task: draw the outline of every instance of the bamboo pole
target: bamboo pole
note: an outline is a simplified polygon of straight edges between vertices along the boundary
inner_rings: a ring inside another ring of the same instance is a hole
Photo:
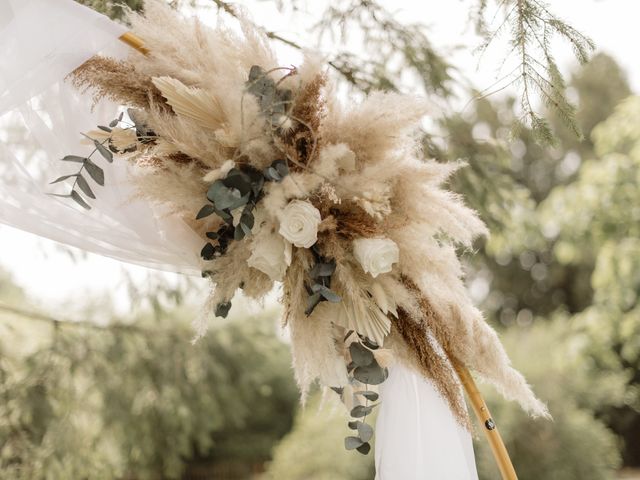
[[[490,446],[503,480],[517,480],[517,475],[514,468],[506,448],[488,408],[478,388],[467,367],[455,360],[451,361],[468,396],[473,409],[482,426]]]
[[[517,476],[503,441],[492,418],[488,408],[481,395],[468,369],[464,365],[454,360],[452,362],[464,388],[468,396],[473,409],[476,415],[482,424],[503,480],[517,480]],[[118,38],[123,42],[146,56],[150,51],[145,47],[141,38],[131,32],[127,32]]]
[[[119,37],[119,40],[143,54],[146,55],[150,52],[145,46],[141,38],[131,32],[128,32]]]

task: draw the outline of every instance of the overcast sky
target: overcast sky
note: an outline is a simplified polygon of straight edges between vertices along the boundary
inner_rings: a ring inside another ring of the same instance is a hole
[[[140,283],[144,282],[147,272],[144,268],[123,265],[113,260],[91,255],[84,260],[76,262],[56,248],[54,243],[0,225],[0,265],[10,270],[18,284],[24,287],[31,296],[42,300],[42,309],[60,312],[71,298],[82,299],[88,293],[96,294],[108,292],[122,300],[116,302],[119,309],[126,309],[126,293],[122,281],[124,269]],[[581,31],[591,36],[600,49],[614,55],[629,75],[634,91],[640,91],[640,64],[637,50],[640,39],[638,20],[640,16],[640,0],[556,0],[551,2],[553,10]],[[453,0],[389,0],[400,18],[423,21],[430,26],[432,40],[436,45],[447,47],[469,43],[475,45],[476,40],[465,23],[469,2]],[[451,56],[451,60],[480,90],[495,82],[495,69],[500,60],[500,48],[496,48],[485,57],[480,67],[476,69],[477,59],[467,50],[458,50]],[[306,29],[313,21],[313,12],[299,17],[298,23],[279,16],[268,1],[253,8],[252,14],[259,24],[304,43]],[[557,56],[565,71],[572,65],[572,54],[565,45],[557,45]],[[296,54],[279,46],[283,64],[294,62]],[[204,15],[205,21],[213,21],[213,12]]]

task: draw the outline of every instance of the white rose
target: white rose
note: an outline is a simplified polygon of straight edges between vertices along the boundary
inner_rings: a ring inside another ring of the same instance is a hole
[[[379,274],[390,272],[393,264],[399,262],[399,250],[397,244],[392,240],[385,238],[361,238],[353,241],[353,252],[355,257],[361,265],[364,271],[371,274],[375,279]]]
[[[306,201],[293,200],[284,208],[280,216],[280,224],[279,233],[287,240],[297,247],[308,248],[312,246],[317,240],[317,235],[318,227],[321,221],[321,214],[312,204]]]
[[[255,235],[251,247],[252,253],[250,257],[247,261],[248,265],[261,271],[270,277],[274,281],[282,281],[287,268],[291,264],[292,254],[291,244],[279,235],[272,233]]]

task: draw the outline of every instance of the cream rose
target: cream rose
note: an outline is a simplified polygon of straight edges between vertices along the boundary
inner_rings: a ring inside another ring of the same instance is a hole
[[[270,277],[274,281],[282,281],[284,277],[287,267],[291,264],[292,252],[291,244],[282,237],[274,233],[266,233],[255,236],[251,246],[252,253],[250,257],[247,261],[248,265],[261,271]]]
[[[321,221],[321,214],[312,204],[306,201],[293,200],[284,208],[280,216],[280,224],[279,233],[287,240],[297,247],[308,248],[312,246],[317,240],[317,235],[318,227]]]
[[[353,252],[355,257],[362,267],[365,272],[370,273],[375,279],[379,274],[390,272],[393,264],[399,262],[399,250],[397,244],[392,240],[385,238],[361,238],[353,241]]]

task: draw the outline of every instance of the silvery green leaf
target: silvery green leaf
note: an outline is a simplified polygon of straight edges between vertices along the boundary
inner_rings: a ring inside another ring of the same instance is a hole
[[[336,265],[335,261],[324,263],[317,263],[311,270],[309,274],[314,279],[321,277],[328,277],[332,275],[335,271]]]
[[[79,156],[73,155],[67,155],[60,160],[65,161],[80,163],[83,163],[86,159],[87,158]]]
[[[338,303],[341,301],[341,297],[331,290],[325,286],[321,285],[318,291],[322,296],[323,298],[332,303]]]
[[[82,175],[78,174],[77,179],[77,185],[82,191],[82,192],[90,198],[94,199],[96,198],[88,183],[84,177]]]
[[[69,174],[71,175],[66,175],[59,177],[55,180],[49,183],[52,184],[53,184],[61,182],[69,178],[75,177],[79,174]]]
[[[263,76],[264,76],[264,72],[263,68],[258,65],[253,65],[250,69],[248,82],[252,82]]]
[[[353,430],[357,430],[359,424],[364,423],[362,422],[358,420],[359,421],[349,421],[348,423],[348,427]]]
[[[367,399],[371,401],[375,401],[379,399],[379,394],[375,392],[371,391],[358,391],[354,393],[357,395],[361,395]]]
[[[360,446],[355,449],[360,453],[364,455],[367,455],[370,451],[371,447],[370,444],[365,442]]]
[[[98,127],[99,129],[109,133],[113,132],[111,128],[106,126],[98,125]]]
[[[205,260],[212,260],[214,257],[215,252],[215,248],[211,243],[207,243],[203,248],[201,251],[201,257]]]
[[[338,395],[342,395],[344,388],[342,387],[331,387],[329,388],[338,394]]]
[[[219,317],[226,318],[230,309],[232,305],[230,301],[226,302],[222,302],[217,305],[215,311],[215,316]]]
[[[314,293],[308,297],[308,303],[307,308],[304,313],[308,316],[312,313],[315,308],[320,302],[322,298],[322,296],[318,293]]]
[[[347,436],[349,437],[345,437],[345,447],[347,450],[351,450],[355,449],[363,445],[362,439],[361,441],[360,438],[353,436]]]
[[[374,361],[374,356],[372,352],[358,342],[354,342],[349,346],[349,350],[352,360],[356,366],[361,367],[365,367],[371,365]]]
[[[252,183],[250,177],[237,169],[233,169],[222,182],[226,187],[239,190],[242,196],[248,194],[252,189]]]
[[[353,408],[350,413],[351,417],[358,418],[364,417],[373,411],[373,407],[371,406],[358,405],[354,407]]]
[[[102,144],[96,140],[94,140],[94,144],[96,148],[100,153],[109,163],[113,162],[113,153],[107,148]]]
[[[364,366],[358,366],[354,369],[353,374],[354,378],[362,383],[372,385],[378,385],[384,382],[388,376],[388,371],[386,368],[382,368],[375,360],[371,364]]]
[[[243,196],[239,190],[235,188],[229,188],[220,180],[218,180],[212,184],[207,193],[209,200],[213,202],[218,210],[223,210],[227,209],[231,210],[246,204],[249,199],[249,193]]]
[[[203,218],[207,217],[215,213],[215,208],[212,204],[207,204],[202,207],[198,213],[196,217],[197,220]]]
[[[84,200],[78,192],[74,191],[73,190],[70,194],[70,198],[71,198],[82,207],[88,210],[92,209],[91,208],[88,203]]]
[[[375,350],[379,348],[379,345],[365,336],[361,335],[359,335],[361,339],[361,342],[368,348],[372,350]]]
[[[289,169],[287,164],[285,160],[275,160],[272,165],[283,178],[289,174]]]
[[[84,162],[84,167],[87,171],[93,180],[99,185],[104,186],[104,172],[101,167],[100,167],[87,158]]]
[[[369,441],[373,436],[374,431],[372,427],[368,424],[363,422],[360,422],[357,428],[359,438],[365,443]]]

